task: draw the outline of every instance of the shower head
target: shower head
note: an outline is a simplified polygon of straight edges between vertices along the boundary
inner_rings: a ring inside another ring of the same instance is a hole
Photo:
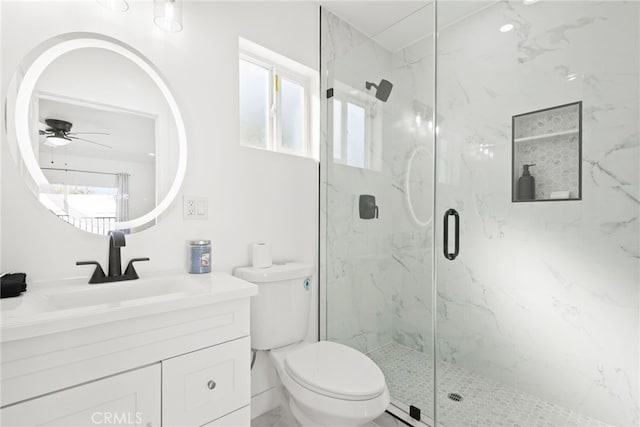
[[[376,89],[375,97],[381,101],[386,102],[390,94],[393,87],[392,83],[385,79],[382,79],[379,84],[375,84],[367,81],[365,85],[367,90],[369,90],[373,87],[377,88]]]

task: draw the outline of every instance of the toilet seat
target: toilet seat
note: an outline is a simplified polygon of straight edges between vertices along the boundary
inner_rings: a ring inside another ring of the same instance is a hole
[[[286,355],[284,362],[284,368],[291,378],[301,386],[313,392],[332,398],[350,401],[361,401],[374,399],[384,393],[386,389],[384,375],[376,364],[361,352],[341,344],[327,341],[323,341],[297,348]]]
[[[317,354],[318,344],[322,347],[324,344],[300,342],[269,351],[269,357],[276,369],[290,400],[289,404],[297,420],[307,426],[332,426],[351,427],[362,426],[384,412],[390,402],[390,396],[386,383],[381,394],[369,399],[354,400],[354,396],[343,398],[329,396],[327,391],[313,390],[309,384],[301,385],[303,381],[295,379],[289,372],[296,371],[297,366],[292,369],[298,359],[306,360],[312,356],[302,350],[312,346],[317,350],[310,350],[311,354]],[[356,358],[360,366],[365,366],[365,372],[369,372],[367,367],[374,362],[362,354],[363,358]],[[350,366],[354,371],[359,369],[350,363],[341,366]],[[373,395],[372,390],[364,390]],[[318,364],[309,363],[310,367]],[[338,350],[338,355],[344,354]],[[289,363],[285,362],[291,357]],[[284,367],[288,364],[289,368]],[[380,375],[384,378],[381,371]],[[352,350],[359,354],[356,350]]]

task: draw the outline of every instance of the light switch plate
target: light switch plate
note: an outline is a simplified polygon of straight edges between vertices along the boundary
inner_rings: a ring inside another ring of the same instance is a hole
[[[200,220],[204,220],[208,219],[208,199],[205,197],[193,196],[189,196],[185,195],[183,198],[183,218],[189,220],[195,219]]]

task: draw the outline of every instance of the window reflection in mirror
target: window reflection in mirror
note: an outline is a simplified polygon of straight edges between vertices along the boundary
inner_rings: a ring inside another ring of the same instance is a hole
[[[335,163],[364,169],[381,170],[381,157],[382,109],[372,97],[366,92],[352,88],[341,82],[334,80],[332,128],[333,159]]]

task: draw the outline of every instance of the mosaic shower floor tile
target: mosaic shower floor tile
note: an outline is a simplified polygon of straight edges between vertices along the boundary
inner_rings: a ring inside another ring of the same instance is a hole
[[[509,386],[466,370],[456,365],[439,361],[437,375],[439,387],[438,394],[438,424],[448,427],[463,427],[480,426],[487,427],[502,426],[535,427],[603,427],[607,424],[523,392]],[[421,408],[423,416],[432,418],[433,394],[433,364],[431,354],[426,354],[393,342],[368,353],[383,371],[394,402],[400,402],[404,405],[413,405]]]

